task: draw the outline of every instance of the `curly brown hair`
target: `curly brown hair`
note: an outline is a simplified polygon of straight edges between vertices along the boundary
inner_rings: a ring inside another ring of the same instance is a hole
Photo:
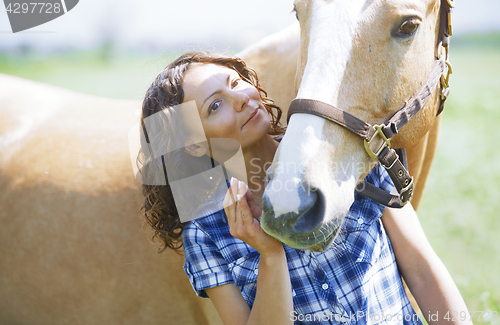
[[[216,64],[235,70],[239,75],[241,79],[251,84],[258,89],[262,101],[271,118],[271,124],[270,135],[280,135],[285,131],[280,122],[282,111],[267,95],[266,91],[261,87],[256,72],[239,58],[218,55],[207,52],[190,52],[182,55],[167,66],[154,80],[147,91],[142,106],[141,124],[145,135],[142,146],[150,146],[150,137],[155,135],[145,133],[144,119],[161,111],[175,110],[175,106],[180,104],[184,101],[183,78],[192,63]],[[144,230],[149,240],[158,245],[158,253],[170,248],[179,253],[182,246],[182,233],[185,225],[180,220],[166,172],[161,172],[162,181],[153,183],[162,185],[143,185],[144,204],[141,209],[144,220]],[[148,173],[155,173],[148,169],[148,159],[140,159],[141,153],[138,158],[138,163],[143,165],[141,172],[145,179]],[[163,155],[156,169],[165,171],[165,159]],[[175,132],[175,126],[169,121],[168,126],[173,136]],[[177,150],[177,155],[189,155],[183,150]],[[194,157],[179,157],[178,161],[183,161]],[[142,182],[146,184],[151,184],[151,182]]]

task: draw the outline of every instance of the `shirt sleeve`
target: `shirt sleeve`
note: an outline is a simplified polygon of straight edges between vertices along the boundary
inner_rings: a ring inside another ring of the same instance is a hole
[[[209,235],[200,227],[196,221],[190,221],[183,230],[183,242],[185,262],[183,267],[196,294],[201,297],[208,298],[205,289],[214,287],[234,282],[230,272],[226,261]]]
[[[395,186],[393,182],[385,168],[379,163],[376,168],[378,168],[378,178],[379,182],[378,187],[388,192],[395,191]]]

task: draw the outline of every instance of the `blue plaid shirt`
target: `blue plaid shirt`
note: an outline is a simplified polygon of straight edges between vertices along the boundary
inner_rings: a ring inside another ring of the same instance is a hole
[[[355,200],[345,218],[341,231],[331,246],[325,251],[320,253],[294,248],[284,245],[291,280],[294,311],[290,316],[298,324],[422,324],[411,305],[405,292],[397,266],[391,245],[380,218],[385,207],[355,192]],[[231,236],[224,211],[220,211],[188,223],[183,231],[183,240],[185,259],[184,269],[196,293],[202,297],[208,297],[204,289],[234,282],[251,309],[256,295],[259,260],[259,253],[244,242]],[[394,186],[387,173],[379,164],[364,180],[386,190],[390,191]]]

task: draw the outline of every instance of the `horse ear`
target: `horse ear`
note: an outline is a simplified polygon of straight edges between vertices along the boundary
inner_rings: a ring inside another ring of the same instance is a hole
[[[208,150],[208,148],[204,147],[194,143],[193,142],[192,140],[188,140],[186,141],[185,152],[195,157],[200,157],[206,154]]]

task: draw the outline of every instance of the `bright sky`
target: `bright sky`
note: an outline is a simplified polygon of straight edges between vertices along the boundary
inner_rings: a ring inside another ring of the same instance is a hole
[[[98,45],[106,38],[111,39],[121,48],[140,49],[179,49],[183,50],[200,46],[212,45],[237,49],[248,45],[271,33],[284,28],[296,20],[291,12],[293,0],[220,0],[214,1],[198,0],[81,0],[77,6],[64,16],[28,31],[12,34],[6,11],[0,7],[0,49],[8,49],[23,44],[29,44],[39,50],[51,50],[56,48],[77,47],[89,48]],[[454,30],[456,34],[471,31],[500,30],[500,20],[498,16],[500,9],[500,0],[456,0],[456,8],[453,15]]]

